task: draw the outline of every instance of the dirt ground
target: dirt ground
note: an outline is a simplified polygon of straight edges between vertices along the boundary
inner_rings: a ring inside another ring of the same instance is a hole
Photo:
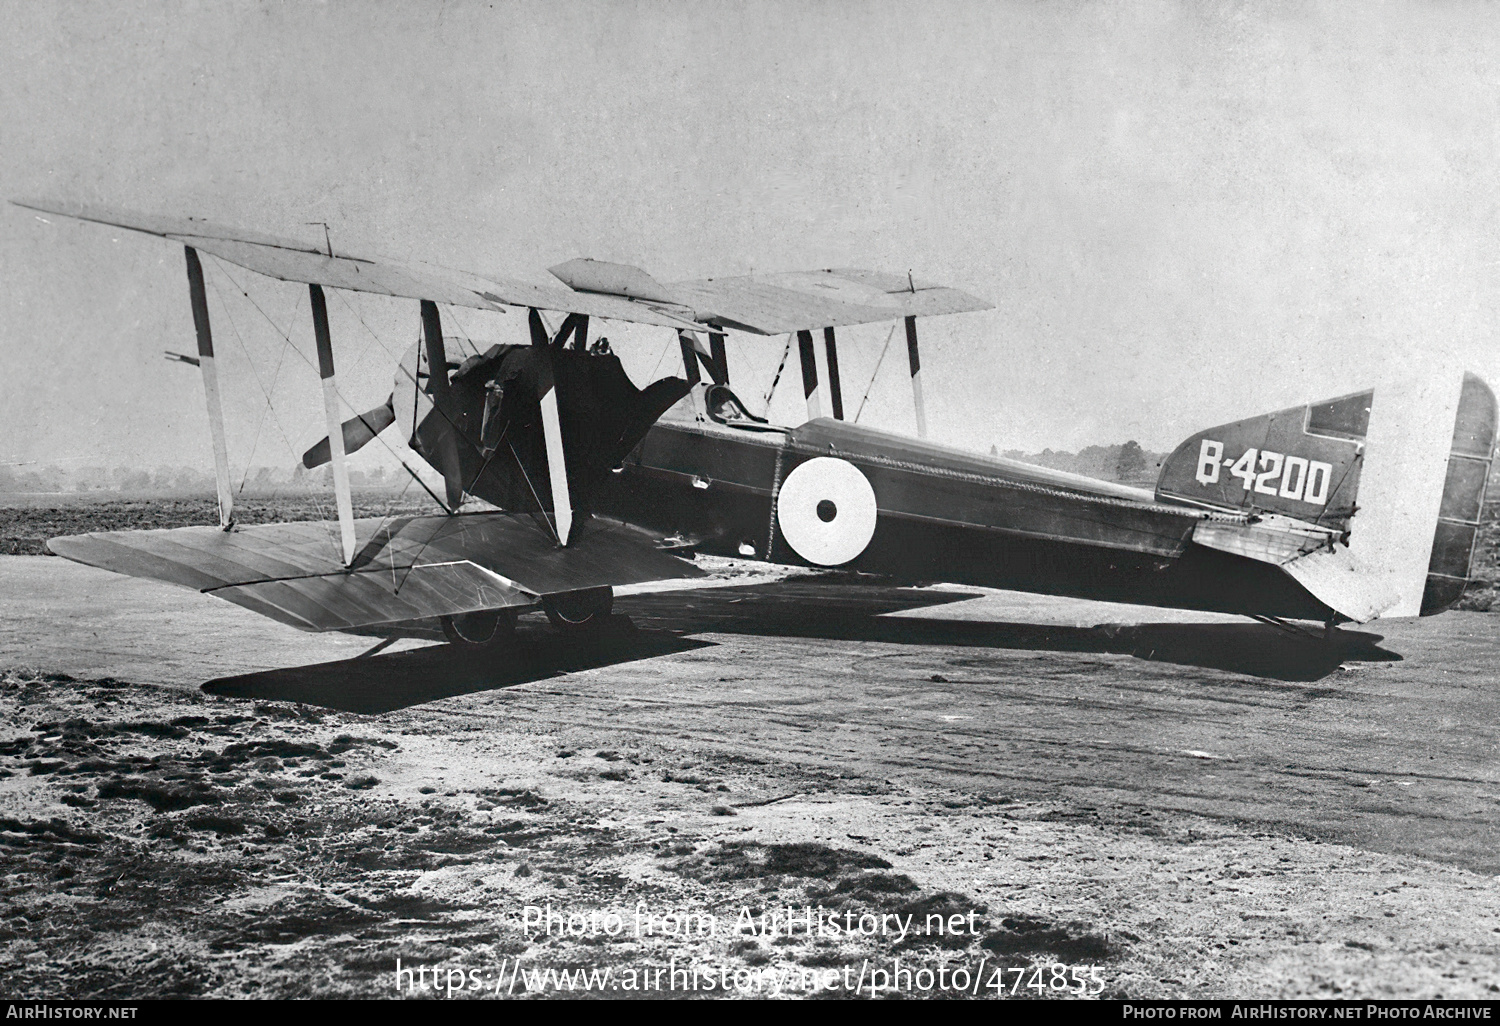
[[[1332,648],[1230,618],[974,591],[888,588],[832,575],[765,583],[743,566],[719,564],[723,588],[622,597],[606,635],[586,645],[557,636],[540,616],[526,617],[506,658],[470,658],[416,635],[365,656],[382,638],[301,634],[209,597],[41,557],[0,557],[0,986],[12,997],[398,995],[396,966],[442,975],[455,996],[581,994],[542,972],[610,969],[615,995],[654,973],[664,997],[671,969],[694,966],[699,997],[739,975],[747,994],[887,993],[877,969],[928,970],[906,996],[1000,996],[1024,997],[1082,992],[1135,997],[1491,997],[1500,991],[1500,794],[1493,616],[1471,612],[1344,632]],[[819,932],[771,916],[813,907]]]

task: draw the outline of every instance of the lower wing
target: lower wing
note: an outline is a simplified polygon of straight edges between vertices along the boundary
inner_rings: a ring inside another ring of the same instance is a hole
[[[215,527],[96,533],[51,539],[47,548],[64,558],[131,576],[149,578],[209,593],[305,631],[343,630],[493,609],[534,607],[546,596],[577,590],[704,575],[696,566],[659,550],[653,536],[625,524],[596,518],[563,549],[530,518],[502,513],[355,520],[357,556],[349,568],[342,566],[337,523],[297,522],[240,527],[228,532]]]

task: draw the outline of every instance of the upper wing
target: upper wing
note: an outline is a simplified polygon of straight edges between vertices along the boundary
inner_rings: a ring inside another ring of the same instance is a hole
[[[675,283],[669,287],[686,300],[701,322],[768,335],[818,328],[881,322],[912,316],[920,317],[991,309],[994,305],[954,288],[914,281],[904,276],[857,269],[833,269],[816,271],[761,274]]]
[[[546,595],[588,588],[703,576],[692,564],[659,551],[650,535],[630,526],[592,517],[564,550],[527,518],[497,512],[460,515],[356,519],[357,556],[351,568],[342,567],[337,525],[323,522],[295,522],[242,527],[229,532],[213,527],[96,533],[51,539],[47,546],[59,556],[127,575],[150,578],[216,595],[284,623],[309,631],[345,630],[497,608],[534,606]]]
[[[273,278],[494,311],[513,305],[698,331],[699,326],[679,316],[610,295],[583,294],[568,288],[547,287],[511,280],[489,278],[429,264],[328,254],[314,245],[247,230],[219,226],[194,218],[139,213],[59,200],[31,199],[11,201],[28,209],[119,227],[167,238]]]
[[[759,274],[661,284],[640,268],[579,258],[551,269],[567,287],[552,287],[477,275],[431,264],[329,253],[312,244],[253,231],[216,225],[197,218],[141,213],[61,200],[28,199],[11,201],[27,209],[124,228],[170,239],[270,277],[331,287],[496,311],[512,305],[697,331],[704,325],[768,334],[991,309],[992,304],[954,288],[915,281],[908,276],[856,269]]]
[[[994,305],[957,289],[914,280],[907,276],[857,269],[839,269],[761,274],[661,284],[639,267],[579,258],[549,269],[572,289],[603,296],[618,297],[708,325],[768,335],[826,327],[834,327],[990,309]]]

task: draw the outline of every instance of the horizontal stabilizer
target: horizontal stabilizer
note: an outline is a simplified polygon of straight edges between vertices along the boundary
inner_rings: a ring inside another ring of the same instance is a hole
[[[688,562],[659,551],[652,535],[617,522],[591,517],[565,549],[530,518],[501,513],[355,520],[357,555],[351,568],[343,568],[337,523],[299,522],[240,527],[228,532],[212,526],[151,531],[105,532],[51,539],[47,545],[54,553],[87,565],[201,590],[306,631],[347,630],[489,609],[534,607],[546,595],[591,588],[702,576],[703,572]]]
[[[1191,538],[1196,544],[1263,562],[1282,565],[1320,550],[1332,550],[1340,539],[1341,532],[1272,515],[1249,522],[1220,519],[1205,519],[1197,522]]]

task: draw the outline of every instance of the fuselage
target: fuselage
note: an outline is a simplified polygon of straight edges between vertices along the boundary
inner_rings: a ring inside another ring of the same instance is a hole
[[[1435,501],[1434,520],[1409,517],[1399,537],[1374,514],[1351,529],[1369,458],[1365,438],[1372,393],[1360,393],[1208,428],[1167,457],[1154,492],[953,448],[833,419],[815,418],[795,428],[779,428],[749,414],[727,386],[665,378],[637,391],[611,353],[553,350],[571,512],[621,520],[667,539],[669,548],[882,575],[904,581],[950,582],[1159,606],[1322,621],[1372,618],[1393,607],[1392,574],[1400,566],[1404,615],[1440,613],[1461,596],[1468,580],[1497,416],[1494,396],[1479,378],[1467,374],[1450,410],[1429,417],[1433,442],[1400,478]],[[537,385],[528,371],[545,349],[496,346],[457,369],[443,403],[403,421],[400,390],[420,398],[421,367],[398,383],[396,420],[416,425],[412,444],[448,481],[449,495],[472,494],[508,511],[554,517],[545,483],[555,462],[543,447]],[[1417,459],[1405,435],[1384,441],[1380,460]],[[1401,515],[1411,497],[1399,494],[1363,502]],[[1361,531],[1360,552],[1350,549],[1353,531]]]
[[[793,429],[667,420],[656,423],[603,489],[597,511],[663,535],[697,551],[802,566],[829,566],[916,582],[941,581],[1142,604],[1322,620],[1334,614],[1276,566],[1192,544],[1193,531],[1205,517],[1204,510],[1156,502],[1149,492],[938,445],[840,421],[819,418]],[[868,497],[843,465],[851,466],[869,485]],[[797,483],[796,495],[787,494],[789,480]]]

